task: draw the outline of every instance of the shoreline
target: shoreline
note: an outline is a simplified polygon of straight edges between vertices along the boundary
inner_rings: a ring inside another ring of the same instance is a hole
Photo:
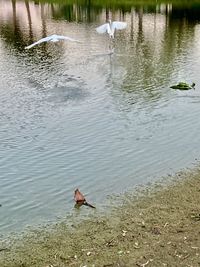
[[[108,215],[93,216],[79,223],[75,222],[71,227],[63,222],[56,225],[49,229],[35,230],[29,234],[26,234],[21,240],[15,241],[8,247],[0,243],[0,266],[5,267],[26,267],[31,266],[36,267],[56,267],[73,266],[77,267],[82,266],[102,266],[106,267],[113,266],[176,266],[193,267],[200,266],[200,168],[197,168],[193,171],[181,172],[170,179],[169,183],[159,184],[149,188],[145,186],[135,194],[125,194],[122,198],[122,203],[117,205]]]

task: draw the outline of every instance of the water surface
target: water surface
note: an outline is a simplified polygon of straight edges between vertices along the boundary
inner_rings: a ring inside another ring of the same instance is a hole
[[[184,6],[160,4],[155,6],[92,5],[38,3],[30,1],[14,1],[0,0],[0,204],[0,232],[22,231],[27,225],[35,226],[62,218],[73,211],[73,191],[77,186],[86,194],[87,198],[101,210],[106,205],[106,196],[113,193],[121,193],[130,189],[137,185],[142,185],[156,180],[161,176],[189,167],[199,158],[200,128],[200,80],[199,76],[200,62],[200,6]],[[111,42],[108,36],[96,34],[95,28],[110,18],[128,22],[128,29],[116,33],[115,40]],[[64,42],[43,44],[27,51],[24,47],[41,38],[54,33],[66,35],[78,39],[81,43]],[[175,84],[180,81],[196,82],[196,90],[178,91],[170,89],[170,85]],[[110,46],[114,47],[114,54],[109,55]]]

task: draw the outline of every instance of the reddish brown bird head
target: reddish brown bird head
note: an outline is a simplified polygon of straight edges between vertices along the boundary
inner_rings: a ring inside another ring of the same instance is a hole
[[[76,205],[77,204],[83,205],[85,201],[86,201],[84,195],[78,190],[80,189],[76,189],[74,195],[74,200],[76,201]]]
[[[74,199],[75,201],[77,206],[81,206],[84,205],[88,206],[92,208],[96,208],[94,206],[88,203],[87,202],[84,196],[79,190],[80,189],[76,189],[74,193]]]

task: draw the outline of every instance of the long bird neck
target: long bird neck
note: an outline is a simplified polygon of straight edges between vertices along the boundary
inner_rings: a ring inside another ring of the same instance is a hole
[[[108,20],[108,33],[110,37],[110,38],[114,38],[114,29],[112,23],[112,21],[110,20]]]

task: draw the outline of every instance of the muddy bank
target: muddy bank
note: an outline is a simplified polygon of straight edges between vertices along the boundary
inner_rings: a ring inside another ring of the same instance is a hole
[[[117,266],[154,266],[189,266],[200,267],[200,169],[193,172],[181,173],[171,181],[168,186],[158,186],[133,195],[127,195],[123,196],[123,203],[114,209],[109,216],[105,217],[92,218],[82,223],[76,224],[69,228],[65,223],[59,224],[49,231],[45,230],[39,231],[35,231],[26,236],[20,241],[11,245],[0,244],[0,266],[5,267],[22,267],[33,266],[38,267],[91,266],[102,266],[106,267]]]

